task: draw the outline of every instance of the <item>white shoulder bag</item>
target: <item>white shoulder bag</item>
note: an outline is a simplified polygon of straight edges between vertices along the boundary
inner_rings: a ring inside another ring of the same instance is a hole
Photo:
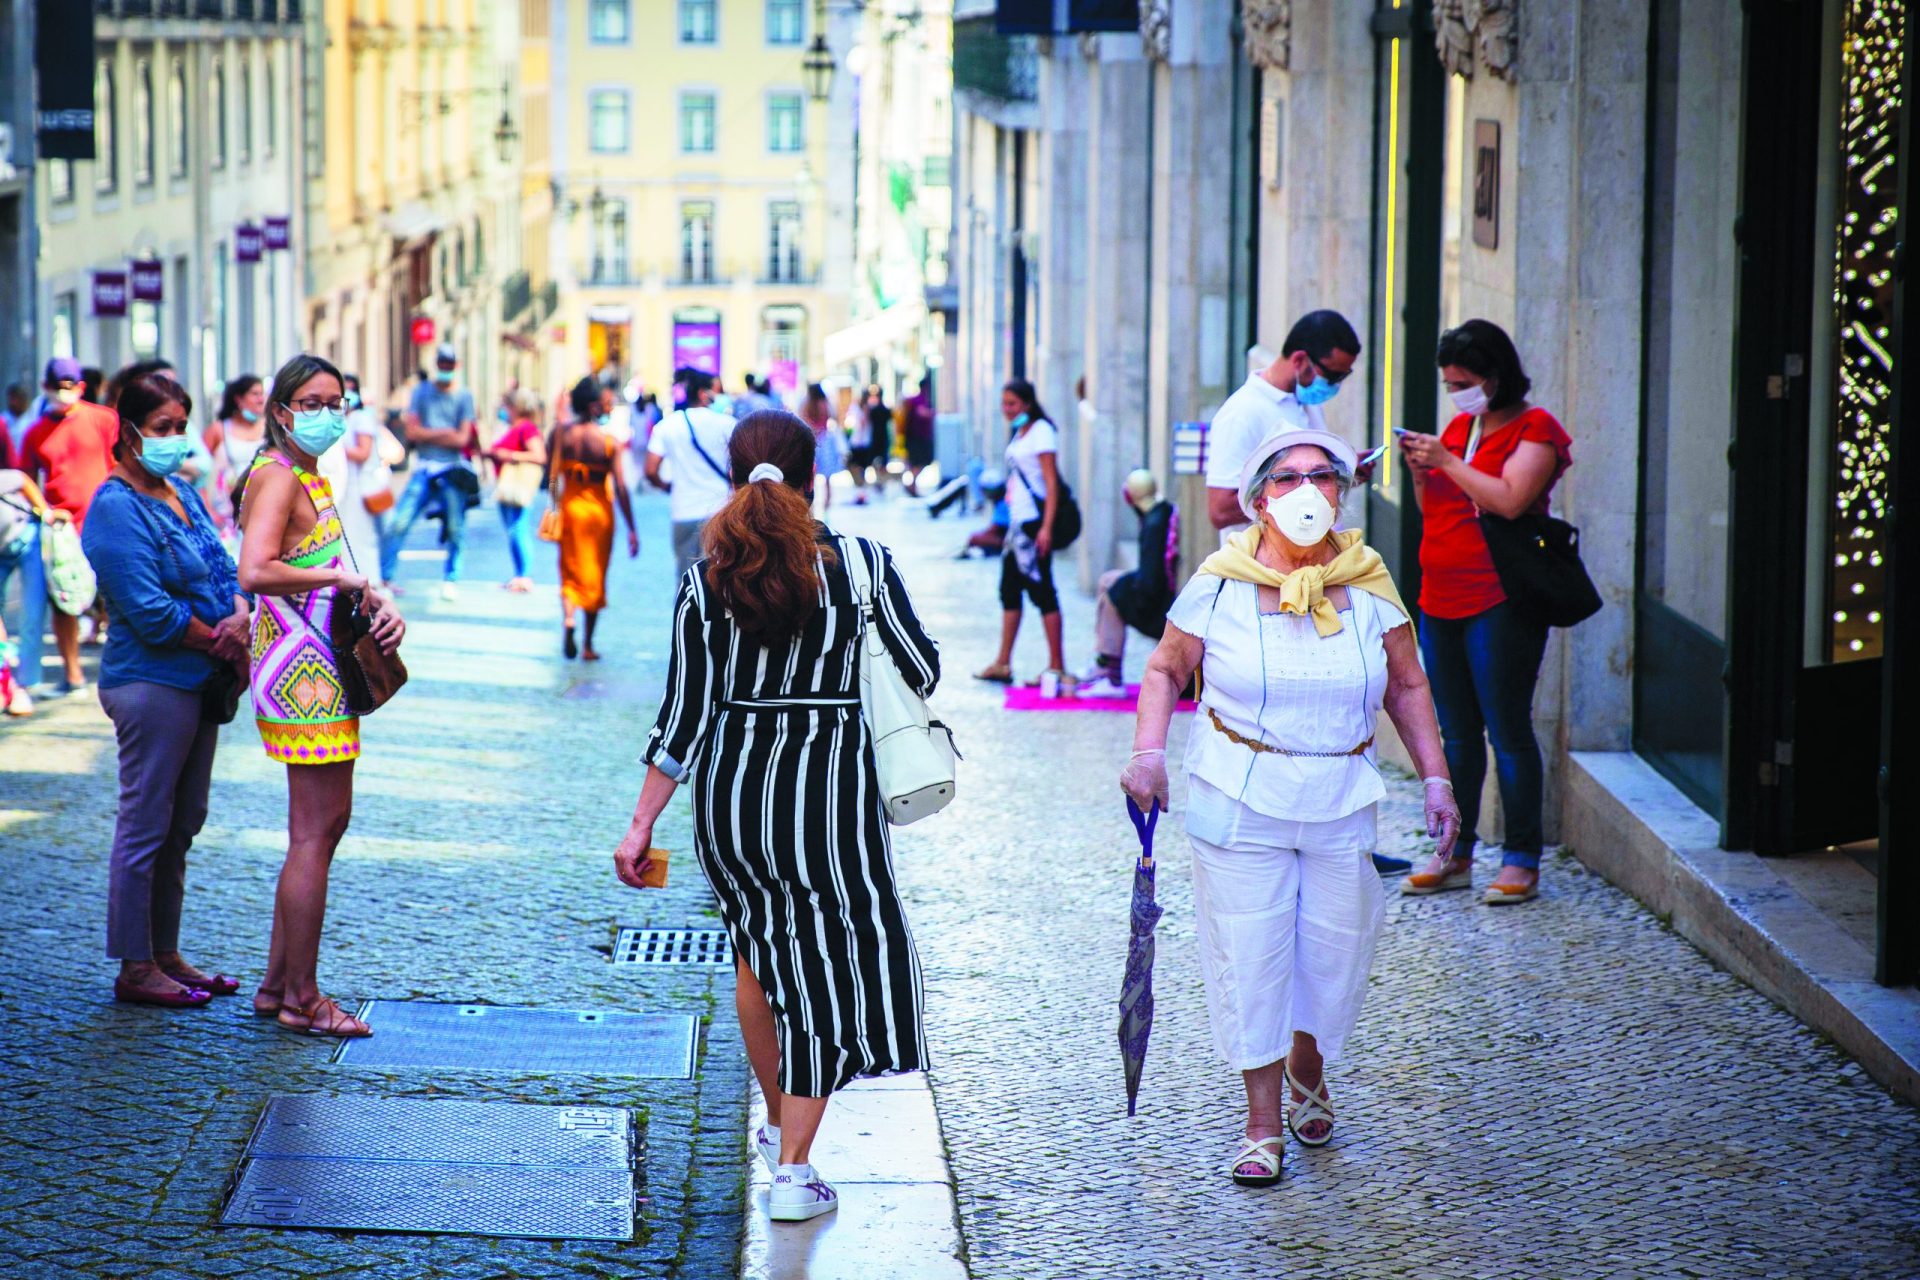
[[[905,680],[886,648],[877,623],[875,602],[880,590],[877,569],[866,565],[865,556],[846,539],[839,539],[841,551],[859,597],[862,614],[860,688],[862,712],[873,745],[878,777],[890,824],[904,826],[943,809],[954,798],[958,755],[949,728],[930,717],[926,702]]]

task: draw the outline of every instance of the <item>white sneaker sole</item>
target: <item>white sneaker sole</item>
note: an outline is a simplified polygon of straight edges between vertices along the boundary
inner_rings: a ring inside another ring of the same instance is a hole
[[[768,1213],[770,1220],[780,1222],[797,1222],[810,1220],[836,1211],[839,1203],[837,1196],[833,1200],[815,1202],[810,1204],[782,1206],[770,1203]]]

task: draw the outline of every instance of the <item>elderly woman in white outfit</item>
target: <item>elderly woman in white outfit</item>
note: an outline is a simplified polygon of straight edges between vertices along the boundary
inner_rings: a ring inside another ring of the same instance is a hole
[[[1379,558],[1358,532],[1334,530],[1338,501],[1352,483],[1357,459],[1349,444],[1324,431],[1288,428],[1263,440],[1241,473],[1241,504],[1254,523],[1207,560],[1178,597],[1143,681],[1134,746],[1121,786],[1142,807],[1169,802],[1165,742],[1175,701],[1197,669],[1202,675],[1201,703],[1188,738],[1186,824],[1193,851],[1196,911],[1210,1020],[1217,1051],[1244,1076],[1248,1100],[1246,1139],[1230,1169],[1241,1185],[1270,1185],[1280,1178],[1286,1128],[1307,1146],[1322,1146],[1332,1137],[1333,1109],[1323,1070],[1341,1057],[1359,1012],[1384,912],[1384,892],[1369,859],[1376,845],[1376,806],[1386,792],[1375,763],[1374,730],[1383,707],[1424,776],[1427,831],[1446,852],[1459,825],[1435,713],[1406,610]]]

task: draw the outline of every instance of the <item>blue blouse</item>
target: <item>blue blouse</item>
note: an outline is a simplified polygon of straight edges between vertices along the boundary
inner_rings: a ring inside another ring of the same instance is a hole
[[[110,478],[96,493],[82,532],[82,545],[95,572],[110,620],[101,663],[99,685],[103,690],[141,681],[191,691],[202,689],[219,663],[210,653],[182,645],[191,616],[212,627],[231,614],[239,591],[236,563],[222,545],[205,506],[191,486],[177,479],[170,480],[189,518],[186,524],[162,501],[138,493],[123,481]]]

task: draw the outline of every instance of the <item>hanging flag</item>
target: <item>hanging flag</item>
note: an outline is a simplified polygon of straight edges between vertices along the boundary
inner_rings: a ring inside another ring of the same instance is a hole
[[[130,265],[131,295],[132,300],[146,302],[160,302],[164,300],[164,266],[159,260],[134,260]]]
[[[94,317],[125,317],[128,311],[128,278],[125,272],[98,271],[92,274],[92,309]]]
[[[264,219],[264,248],[269,251],[285,251],[291,248],[290,229],[290,218],[283,216],[278,217],[268,217]]]
[[[251,223],[242,223],[235,229],[235,260],[240,263],[256,263],[261,260],[263,249],[263,234],[260,227]]]

